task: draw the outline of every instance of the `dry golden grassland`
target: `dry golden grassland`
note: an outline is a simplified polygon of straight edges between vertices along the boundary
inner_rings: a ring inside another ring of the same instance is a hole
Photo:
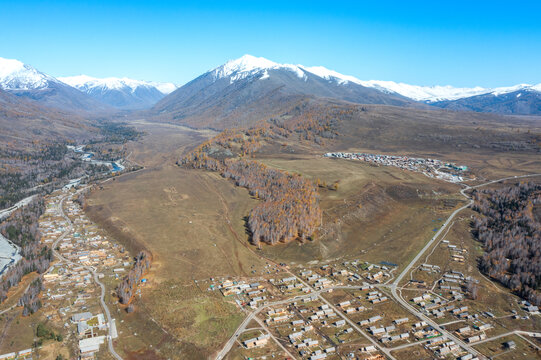
[[[296,265],[339,259],[357,258],[375,263],[387,261],[402,265],[407,264],[432,236],[434,231],[453,210],[465,203],[458,186],[392,167],[378,167],[359,162],[327,159],[320,156],[331,149],[306,149],[301,153],[263,151],[255,158],[271,167],[297,173],[329,185],[337,182],[339,189],[320,188],[323,223],[314,240],[301,245],[295,241],[286,245],[264,246],[259,251],[250,245],[245,219],[257,201],[249,196],[247,191],[211,172],[184,169],[174,164],[181,156],[215,134],[211,131],[197,131],[166,124],[149,124],[141,120],[133,123],[138,129],[146,132],[146,136],[129,146],[129,160],[144,166],[144,170],[121,176],[104,184],[89,196],[87,211],[91,218],[105,228],[131,251],[146,248],[153,254],[153,264],[142,297],[135,302],[137,312],[130,314],[118,313],[119,327],[124,333],[116,345],[129,359],[160,358],[205,358],[216,352],[233,332],[244,316],[229,300],[196,285],[194,280],[255,274],[261,274],[266,262],[259,255]],[[487,155],[473,155],[469,152],[425,153],[415,155],[445,159],[472,167],[479,177],[493,178],[532,172],[539,168],[539,162],[529,154],[501,153],[496,157]],[[124,336],[128,333],[140,334],[148,328],[150,336]],[[351,143],[346,151],[361,150],[357,143]],[[392,151],[406,151],[399,143]],[[390,313],[399,316],[399,309],[389,308]],[[280,147],[290,150],[306,146]],[[386,308],[388,304],[375,305]],[[236,349],[232,354],[240,355]]]
[[[511,336],[502,337],[492,341],[487,342],[474,346],[477,350],[490,357],[500,360],[537,359],[541,356],[540,352],[536,350],[536,348],[522,338],[516,335],[509,335]],[[503,344],[509,341],[514,341],[516,344],[516,348],[512,350],[504,348]],[[535,338],[531,340],[535,342]],[[536,343],[539,347],[539,342]]]
[[[466,296],[460,306],[469,306],[469,313],[482,313],[488,311],[494,314],[496,319],[482,317],[483,321],[490,323],[495,327],[489,331],[488,336],[494,336],[516,330],[532,330],[541,328],[541,317],[532,315],[529,319],[513,319],[511,311],[516,310],[520,316],[526,315],[518,303],[522,299],[510,293],[508,289],[489,279],[480,272],[477,265],[478,258],[483,254],[482,245],[472,237],[470,223],[476,213],[470,209],[466,209],[457,216],[452,224],[440,239],[467,250],[464,254],[465,262],[457,262],[452,259],[448,244],[441,242],[437,243],[427,252],[426,256],[422,257],[417,265],[425,263],[437,265],[442,269],[440,273],[429,273],[415,268],[410,276],[405,276],[406,281],[411,278],[427,281],[427,289],[432,288],[432,284],[440,278],[444,272],[453,270],[462,272],[466,277],[471,276],[479,281],[478,299],[472,300]],[[408,300],[415,296],[419,296],[422,292],[402,291]],[[457,319],[451,316],[446,316],[435,321],[443,323]],[[434,292],[450,298],[449,293],[441,290],[436,285]]]
[[[418,345],[391,352],[395,358],[402,360],[430,360],[434,359],[434,354],[431,350],[427,349],[422,345]]]
[[[298,243],[292,243],[275,247],[264,247],[264,253],[270,257],[291,262],[306,262],[314,260],[320,260],[357,258],[376,263],[387,261],[401,265],[409,261],[430,237],[435,226],[434,220],[448,216],[455,208],[463,203],[462,197],[456,195],[459,189],[457,185],[430,179],[420,174],[389,167],[379,167],[357,161],[337,160],[310,155],[283,156],[273,158],[267,157],[260,159],[267,165],[292,172],[297,172],[315,181],[327,184],[338,183],[338,191],[321,187],[321,206],[324,212],[323,227],[319,232],[316,240],[299,247]]]

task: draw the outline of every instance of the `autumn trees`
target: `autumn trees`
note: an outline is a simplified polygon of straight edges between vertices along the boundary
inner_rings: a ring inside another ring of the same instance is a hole
[[[534,208],[541,206],[541,185],[530,183],[524,183],[493,190],[476,191],[473,195],[475,202],[473,209],[480,214],[473,222],[473,235],[484,245],[485,253],[480,260],[479,264],[481,271],[496,279],[516,293],[537,305],[541,304],[541,294],[539,290],[541,283],[541,225],[534,215]]]
[[[319,205],[319,198],[316,186],[309,181],[298,175],[294,175],[274,169],[269,168],[255,161],[240,159],[229,159],[224,162],[224,169],[221,174],[225,177],[233,179],[238,186],[246,187],[252,196],[262,200],[250,213],[248,224],[252,234],[252,241],[256,246],[261,242],[272,244],[280,242],[288,242],[295,239],[305,240],[312,235],[320,224],[322,215]]]
[[[219,160],[211,157],[203,151],[194,151],[183,160],[183,164],[197,168],[201,168],[220,172],[223,177],[234,180],[236,185],[247,188],[252,196],[262,200],[250,213],[248,224],[252,235],[252,241],[256,246],[261,242],[272,244],[280,242],[286,242],[296,239],[304,240],[311,236],[320,224],[322,215],[319,205],[319,198],[316,185],[298,175],[294,175],[268,167],[256,161],[242,158],[232,158]]]
[[[356,107],[321,106],[302,100],[283,114],[259,123],[251,128],[226,130],[201,145],[186,155],[178,164],[200,169],[205,169],[220,172],[223,177],[234,180],[236,185],[247,188],[251,195],[262,201],[250,212],[248,225],[252,235],[252,241],[256,246],[261,243],[274,244],[298,239],[303,241],[312,236],[321,223],[322,217],[317,186],[301,176],[270,168],[254,160],[247,160],[265,145],[287,139],[319,144],[338,135],[338,120],[345,116],[352,116]],[[333,190],[338,190],[338,182],[332,185]]]
[[[119,302],[123,304],[128,304],[133,296],[137,287],[141,280],[143,276],[147,271],[150,267],[151,263],[151,258],[150,254],[146,250],[142,250],[134,258],[135,262],[132,268],[120,283],[116,289],[116,293],[119,299]]]
[[[48,269],[53,257],[52,250],[40,242],[41,236],[38,230],[38,220],[44,210],[44,204],[42,199],[38,198],[26,206],[16,211],[6,220],[0,224],[0,232],[7,238],[20,247],[21,259],[3,274],[0,284],[0,302],[4,301],[7,297],[7,293],[11,287],[16,286],[21,280],[23,276],[35,271],[39,274],[43,273]],[[34,303],[34,295],[30,294],[28,299],[24,300],[24,304]],[[33,291],[38,293],[42,288],[35,285]],[[34,305],[28,307],[29,311],[36,308]]]
[[[41,278],[38,278],[32,282],[26,290],[22,297],[18,301],[18,305],[23,307],[22,315],[25,316],[31,315],[41,308],[42,305],[39,296],[40,293],[43,289]]]

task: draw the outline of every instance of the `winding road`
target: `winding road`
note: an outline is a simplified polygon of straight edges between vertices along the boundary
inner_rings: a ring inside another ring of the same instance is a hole
[[[410,272],[412,268],[447,228],[457,214],[469,207],[473,204],[473,199],[466,194],[466,191],[473,189],[508,180],[540,176],[541,174],[529,174],[531,175],[514,176],[498,179],[474,186],[462,185],[466,186],[459,193],[470,201],[467,204],[454,211],[446,220],[439,230],[394,280],[390,285],[380,285],[377,287],[389,287],[393,298],[412,314],[420,319],[425,321],[445,337],[453,341],[467,351],[481,358],[485,358],[485,356],[455,336],[444,329],[424,314],[419,311],[403,299],[398,287],[403,278]],[[407,344],[394,348],[387,348],[383,347],[372,338],[364,333],[359,327],[332,304],[320,295],[330,289],[319,290],[315,290],[295,274],[288,270],[285,270],[306,286],[312,290],[310,294],[283,300],[263,305],[250,313],[239,326],[233,335],[216,356],[215,360],[222,360],[231,349],[238,338],[245,330],[250,321],[254,319],[259,320],[256,317],[262,310],[270,306],[289,303],[308,297],[315,295],[331,308],[358,332],[364,336],[390,359],[395,360],[391,353],[392,351],[423,343],[424,341]],[[350,286],[336,286],[329,289],[340,288],[350,288]],[[358,288],[358,286],[353,286],[353,288]]]
[[[401,294],[397,289],[400,282],[404,278],[423,255],[434,243],[451,222],[457,214],[469,207],[474,203],[473,199],[466,194],[466,191],[492,184],[508,180],[524,178],[537,176],[541,176],[541,174],[529,174],[531,175],[513,176],[491,181],[475,186],[469,186],[467,185],[459,192],[470,201],[465,205],[454,211],[447,219],[436,234],[432,238],[395,279],[391,286],[392,297],[411,313],[426,322],[442,334],[447,338],[453,341],[469,352],[482,358],[484,358],[483,354],[482,354],[464,342],[460,339],[444,329],[431,319],[404,300]]]

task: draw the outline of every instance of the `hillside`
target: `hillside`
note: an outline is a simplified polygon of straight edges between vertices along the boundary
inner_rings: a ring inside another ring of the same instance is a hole
[[[207,72],[170,94],[153,107],[151,112],[158,120],[175,122],[195,127],[207,127],[219,129],[249,126],[277,114],[302,98],[332,98],[355,103],[374,104],[383,104],[401,106],[425,106],[400,95],[389,94],[354,83],[322,72],[320,68],[314,69],[301,66],[275,63],[265,59],[246,55]]]
[[[93,124],[90,120],[84,118],[65,111],[49,108],[42,105],[35,101],[9,93],[0,89],[0,143],[1,147],[8,146],[24,146],[29,143],[37,140],[68,139],[76,141],[82,138],[87,138],[97,131]]]
[[[490,93],[448,101],[440,101],[432,103],[432,105],[450,110],[463,111],[467,111],[486,112],[502,114],[533,115],[541,115],[541,92],[527,88],[501,94],[495,93]]]
[[[65,111],[80,112],[104,113],[113,110],[109,106],[93,99],[89,96],[49,75],[43,73],[29,65],[23,63],[17,60],[0,58],[0,89],[20,97],[30,99],[39,103],[40,105]]]
[[[156,83],[125,78],[108,78],[100,79],[91,77],[84,75],[79,76],[67,77],[60,77],[59,80],[73,87],[90,96],[94,99],[118,109],[127,110],[137,110],[146,109],[151,107],[168,94],[176,89],[175,85],[171,83]]]

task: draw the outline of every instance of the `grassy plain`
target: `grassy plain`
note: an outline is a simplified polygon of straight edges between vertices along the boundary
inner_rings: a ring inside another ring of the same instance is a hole
[[[145,247],[153,254],[153,265],[140,299],[136,299],[136,313],[127,315],[117,308],[121,338],[116,345],[128,359],[177,358],[208,358],[219,349],[244,317],[235,306],[219,295],[198,286],[196,280],[256,274],[262,274],[265,262],[262,256],[300,266],[309,263],[355,258],[376,263],[387,261],[402,265],[410,261],[452,211],[464,203],[464,199],[458,194],[459,186],[390,167],[379,167],[359,162],[322,158],[323,153],[336,150],[415,155],[442,159],[470,166],[478,178],[489,178],[533,172],[539,169],[541,164],[531,153],[505,152],[492,153],[486,148],[478,150],[453,145],[453,138],[440,146],[434,146],[434,121],[427,125],[430,132],[407,142],[407,135],[412,129],[403,134],[384,121],[377,134],[372,131],[364,134],[362,125],[355,132],[367,142],[352,141],[353,136],[324,147],[310,146],[302,143],[266,148],[256,155],[257,159],[273,167],[301,174],[314,180],[318,179],[327,184],[338,183],[337,191],[324,187],[320,189],[323,224],[314,240],[301,245],[297,241],[257,250],[250,245],[244,219],[257,202],[243,189],[214,173],[178,167],[175,163],[182,155],[216,133],[207,130],[201,131],[168,124],[149,124],[142,120],[132,123],[148,135],[129,145],[129,160],[144,166],[144,170],[121,176],[104,184],[90,195],[86,211],[92,219],[104,227],[132,252]],[[497,140],[504,143],[510,132],[506,130]],[[388,140],[377,143],[385,131],[389,131]],[[237,350],[230,355],[243,356]],[[457,236],[464,236],[464,227]],[[522,141],[532,136],[524,134]],[[475,134],[467,137],[475,141]],[[148,330],[149,336],[140,336]]]
[[[499,360],[533,359],[539,359],[540,353],[531,343],[516,335],[511,335],[487,342],[474,346],[478,350],[482,352],[491,358],[495,358]],[[516,349],[506,349],[503,344],[509,341],[514,341],[516,345]]]
[[[319,231],[318,240],[300,246],[295,242],[275,247],[264,247],[263,253],[270,257],[291,262],[325,261],[340,258],[357,258],[376,263],[387,261],[400,265],[410,260],[439,225],[433,221],[444,218],[463,202],[462,198],[454,194],[459,190],[459,186],[440,181],[435,181],[417,173],[403,171],[392,167],[378,167],[357,161],[335,160],[313,155],[283,155],[279,157],[261,157],[261,161],[272,167],[298,173],[314,180],[318,179],[328,185],[338,182],[338,191],[324,188],[320,190],[322,208],[324,213],[323,226]]]
[[[147,136],[132,146],[130,159],[144,166],[144,170],[121,176],[104,184],[94,192],[88,202],[87,213],[132,252],[145,248],[151,251],[153,257],[152,268],[148,275],[149,281],[142,290],[142,298],[135,301],[137,312],[128,315],[117,310],[122,341],[118,346],[127,357],[133,359],[159,357],[174,358],[206,358],[221,345],[242,320],[239,310],[216,293],[197,286],[196,280],[244,275],[263,270],[265,263],[255,256],[247,244],[243,218],[256,201],[249,198],[248,192],[212,173],[182,169],[174,164],[184,149],[195,146],[213,133],[197,132],[171,125],[148,127],[141,125]],[[153,352],[159,348],[159,355]],[[152,349],[151,354],[145,349]]]

